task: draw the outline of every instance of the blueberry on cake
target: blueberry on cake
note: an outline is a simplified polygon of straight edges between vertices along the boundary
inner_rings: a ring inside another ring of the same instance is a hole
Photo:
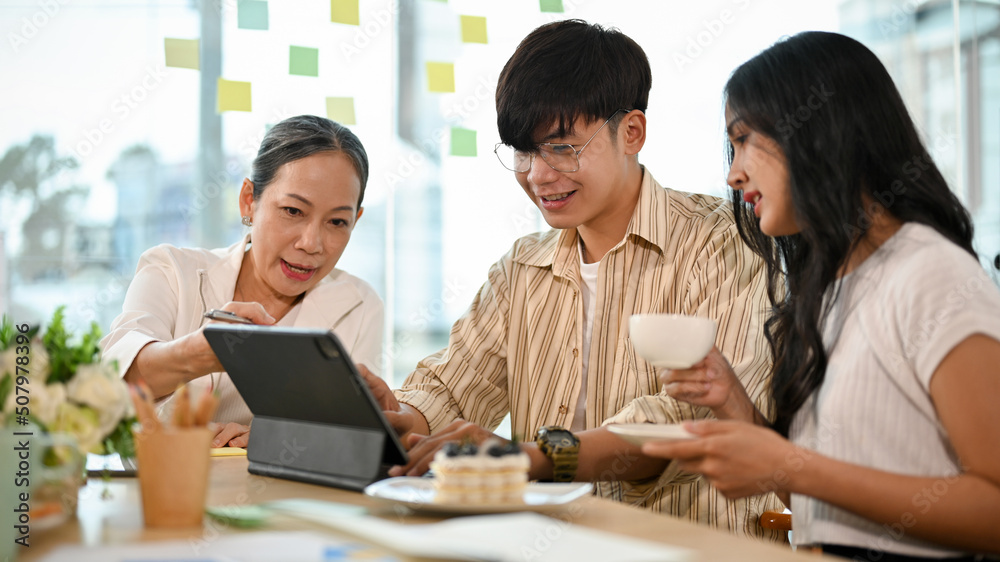
[[[447,443],[435,456],[430,468],[435,476],[435,503],[482,505],[523,503],[523,497],[530,465],[530,459],[517,444],[490,440],[479,446],[471,443],[460,444],[456,442]]]

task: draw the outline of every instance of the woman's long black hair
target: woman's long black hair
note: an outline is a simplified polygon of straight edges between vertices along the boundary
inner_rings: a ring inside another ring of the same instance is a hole
[[[836,33],[805,32],[780,41],[737,68],[726,85],[725,96],[730,118],[740,117],[749,128],[775,140],[786,157],[793,208],[801,233],[773,238],[763,235],[751,206],[743,202],[741,190],[732,192],[736,222],[742,239],[766,261],[773,314],[765,326],[774,361],[772,387],[777,416],[773,427],[787,437],[792,418],[811,394],[823,383],[827,360],[822,338],[822,324],[833,298],[824,309],[823,296],[827,290],[836,287],[838,272],[871,224],[872,216],[883,209],[903,222],[911,221],[928,225],[973,255],[973,226],[969,214],[949,188],[921,140],[894,83],[877,57],[860,42]],[[727,140],[728,161],[731,165],[734,150]]]

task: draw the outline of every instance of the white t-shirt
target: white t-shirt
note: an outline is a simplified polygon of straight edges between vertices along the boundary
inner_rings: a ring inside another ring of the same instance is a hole
[[[929,227],[908,222],[850,275],[843,277],[841,292],[822,331],[829,361],[823,383],[798,412],[789,431],[792,442],[841,461],[895,473],[941,479],[930,493],[942,492],[962,470],[928,393],[930,381],[943,358],[958,344],[974,334],[985,334],[1000,341],[1000,293],[976,259]],[[907,526],[934,506],[929,498],[916,494],[911,508],[896,524],[884,526],[807,496],[792,495],[793,539],[796,544],[836,544],[916,556],[937,557],[960,555],[957,551],[912,538],[905,533]]]
[[[586,412],[587,380],[590,350],[592,338],[595,313],[595,301],[594,296],[597,292],[599,261],[591,264],[584,263],[582,247],[578,245],[580,253],[581,295],[583,309],[583,339],[581,353],[582,364],[581,375],[581,383],[572,424],[569,430],[575,433],[586,430]]]

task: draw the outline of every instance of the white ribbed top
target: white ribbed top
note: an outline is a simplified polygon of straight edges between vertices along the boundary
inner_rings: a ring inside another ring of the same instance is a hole
[[[793,442],[842,461],[900,474],[940,478],[945,487],[947,478],[962,471],[929,395],[929,382],[942,359],[961,341],[979,332],[1000,340],[1000,292],[974,258],[929,227],[908,222],[854,272],[844,278],[840,296],[824,327],[824,340],[828,353],[828,367],[822,388],[813,394],[796,416],[790,432]],[[805,496],[792,495],[793,539],[796,544],[838,544],[918,556],[941,557],[962,553],[917,540],[833,506]],[[917,518],[931,508],[916,497],[910,513]]]

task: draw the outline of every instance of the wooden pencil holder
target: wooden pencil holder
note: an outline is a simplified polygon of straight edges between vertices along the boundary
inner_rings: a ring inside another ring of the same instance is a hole
[[[135,439],[144,521],[147,527],[192,527],[201,526],[207,488],[212,433],[207,427],[193,427],[183,428],[165,427],[155,431],[135,433]]]

